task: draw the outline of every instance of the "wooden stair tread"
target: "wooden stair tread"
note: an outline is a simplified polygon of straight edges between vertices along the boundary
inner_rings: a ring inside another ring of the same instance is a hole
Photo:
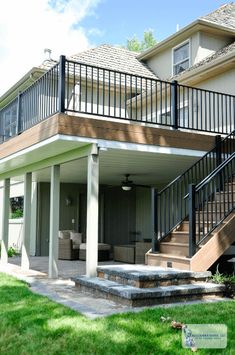
[[[188,232],[183,231],[179,230],[180,231],[177,230],[173,230],[175,231],[171,232],[171,235],[175,235],[173,234],[180,235],[188,235]]]
[[[190,262],[190,258],[185,256],[181,256],[172,254],[159,253],[155,253],[157,254],[153,254],[158,257],[169,258],[174,258],[176,260],[182,260]]]
[[[188,246],[189,244],[188,243],[184,243],[174,242],[169,241],[167,242],[162,242],[159,244],[164,245],[179,246]]]

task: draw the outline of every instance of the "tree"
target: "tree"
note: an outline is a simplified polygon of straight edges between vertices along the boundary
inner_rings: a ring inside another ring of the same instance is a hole
[[[149,30],[144,31],[143,39],[140,41],[135,34],[131,39],[127,39],[127,43],[125,47],[126,48],[131,51],[135,51],[140,52],[145,50],[153,46],[157,43],[157,41],[154,37],[153,30],[149,29]]]

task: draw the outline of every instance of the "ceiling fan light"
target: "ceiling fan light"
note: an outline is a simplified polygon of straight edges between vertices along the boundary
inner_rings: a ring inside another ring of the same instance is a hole
[[[122,185],[122,189],[125,191],[129,191],[133,188],[130,186],[126,185]]]

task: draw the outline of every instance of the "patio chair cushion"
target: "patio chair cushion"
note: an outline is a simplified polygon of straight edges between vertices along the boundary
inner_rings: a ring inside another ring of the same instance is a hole
[[[73,250],[79,250],[80,248],[80,244],[73,244]]]
[[[59,233],[59,238],[62,239],[70,239],[70,230],[60,230]]]
[[[110,250],[110,248],[111,248],[109,244],[99,243],[98,246],[98,250]],[[80,243],[80,250],[86,250],[86,243],[82,243],[81,245]]]
[[[79,233],[73,231],[70,231],[70,238],[73,242],[74,247],[76,245],[80,245],[82,242],[82,235],[83,234]]]

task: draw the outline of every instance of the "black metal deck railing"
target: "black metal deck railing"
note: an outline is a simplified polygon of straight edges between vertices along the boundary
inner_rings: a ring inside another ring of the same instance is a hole
[[[216,169],[197,185],[194,184],[190,185],[188,198],[189,200],[189,257],[192,257],[196,252],[199,246],[204,242],[211,232],[224,221],[235,208],[235,183],[234,179],[235,175],[235,153],[234,153],[219,165]]]
[[[216,136],[216,143],[214,148],[208,152],[200,159],[188,169],[155,195],[155,204],[156,208],[155,213],[155,231],[156,235],[155,240],[155,244],[153,248],[156,252],[159,248],[159,243],[166,237],[184,220],[189,216],[189,209],[187,197],[190,184],[198,184],[212,173],[218,166],[229,158],[235,151],[235,130],[222,140],[220,136]]]
[[[169,82],[108,69],[68,60],[62,55],[58,63],[16,98],[0,110],[0,133],[1,141],[8,139],[58,112],[67,113],[78,113],[109,117],[113,119],[151,124],[155,126],[166,126],[176,129],[181,129],[222,134],[227,134],[234,130],[235,104],[235,96],[207,90],[180,85],[175,81]]]
[[[13,100],[0,111],[0,138],[2,142],[22,132],[43,120],[58,112],[58,83],[60,82],[59,77],[59,65],[57,64],[47,72],[39,79],[24,91],[18,94],[18,97]]]

